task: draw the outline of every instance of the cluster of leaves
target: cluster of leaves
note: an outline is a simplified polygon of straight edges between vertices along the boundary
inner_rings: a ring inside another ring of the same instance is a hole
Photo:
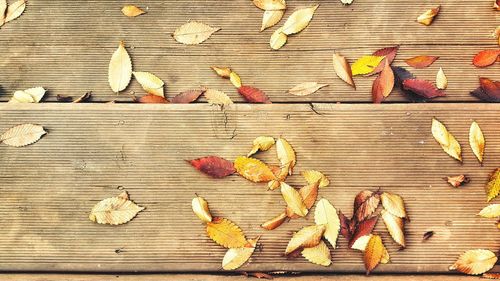
[[[26,0],[19,0],[9,5],[6,0],[0,0],[0,27],[4,25],[4,24],[12,21],[16,19],[22,15],[26,7]]]

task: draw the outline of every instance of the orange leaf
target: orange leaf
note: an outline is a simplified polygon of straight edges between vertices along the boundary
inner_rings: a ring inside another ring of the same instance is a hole
[[[439,57],[433,56],[417,56],[406,60],[405,61],[408,65],[413,67],[416,68],[425,68],[433,64]]]
[[[473,64],[477,67],[486,67],[491,65],[495,63],[500,55],[500,49],[496,50],[484,50],[480,52],[475,56],[473,60]]]
[[[238,90],[239,94],[245,98],[245,100],[251,103],[263,103],[267,104],[271,103],[271,102],[267,96],[262,90],[249,86],[242,86],[238,88]]]
[[[213,241],[222,246],[226,248],[239,248],[243,247],[248,243],[241,229],[235,224],[229,220],[225,219],[226,218],[215,217],[211,222],[207,222],[206,230],[207,234]]]
[[[243,177],[250,181],[258,183],[261,182],[268,182],[277,179],[275,175],[269,167],[261,161],[257,159],[240,156],[234,162],[234,166],[237,172]]]
[[[156,103],[168,103],[168,100],[167,100],[163,97],[151,94],[148,94],[136,100],[140,103],[151,103],[149,104]]]
[[[345,57],[341,56],[340,54],[334,53],[333,56],[333,63],[334,69],[338,77],[348,84],[352,86],[354,88],[356,88],[355,84],[352,77],[352,71],[351,67],[347,61]]]
[[[372,97],[374,103],[381,103],[385,98],[389,96],[393,89],[395,80],[394,74],[390,66],[388,61],[386,61],[385,66],[380,74],[374,81],[372,87]]]
[[[429,10],[428,10],[421,15],[417,18],[417,22],[418,22],[424,25],[429,26],[433,21],[435,17],[439,14],[440,10],[440,6],[437,7]]]
[[[366,247],[366,249],[364,253],[364,261],[366,270],[368,276],[372,270],[376,268],[381,261],[384,255],[386,250],[383,244],[381,237],[378,235],[373,235],[370,239]]]
[[[193,167],[202,172],[214,178],[223,178],[232,174],[235,172],[235,169],[232,162],[222,158],[215,156],[209,156],[207,157],[201,158],[188,161]]]
[[[285,212],[283,212],[276,217],[262,224],[261,227],[267,230],[271,230],[275,229],[285,222],[288,216],[287,215]]]
[[[124,15],[130,17],[135,17],[147,13],[138,7],[133,5],[126,5],[121,10]]]

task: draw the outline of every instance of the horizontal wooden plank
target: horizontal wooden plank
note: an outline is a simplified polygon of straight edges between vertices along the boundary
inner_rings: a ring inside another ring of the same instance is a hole
[[[2,27],[0,41],[3,52],[0,62],[0,100],[6,101],[15,90],[41,85],[49,89],[46,101],[55,101],[57,94],[77,96],[87,91],[94,91],[94,101],[131,100],[127,94],[116,96],[110,89],[107,82],[108,62],[119,41],[125,40],[133,59],[136,70],[153,72],[166,82],[168,95],[172,96],[180,91],[203,85],[227,91],[236,101],[242,100],[228,82],[218,77],[208,67],[212,65],[230,66],[241,75],[244,83],[256,86],[267,92],[273,102],[369,102],[372,78],[357,78],[358,90],[354,91],[337,78],[331,65],[331,56],[335,50],[348,57],[350,61],[383,47],[401,44],[401,52],[394,64],[403,65],[403,60],[418,55],[434,55],[442,57],[431,68],[414,71],[418,77],[433,80],[439,67],[443,67],[449,78],[449,96],[435,101],[478,101],[468,93],[477,87],[479,75],[499,80],[499,64],[485,69],[477,69],[471,65],[472,56],[482,49],[498,47],[491,34],[498,23],[500,13],[493,12],[491,0],[440,1],[443,10],[433,25],[426,27],[415,22],[415,18],[424,11],[436,5],[434,1],[420,1],[411,5],[399,0],[356,0],[353,5],[344,6],[337,0],[323,1],[311,24],[304,32],[290,38],[289,43],[280,51],[271,51],[268,46],[269,37],[275,29],[259,32],[262,12],[246,0],[229,0],[179,1],[150,0],[139,5],[148,9],[148,14],[132,19],[121,15],[122,1],[86,1],[76,5],[71,1],[54,1],[32,0],[23,17]],[[175,42],[169,34],[190,18],[223,28],[201,46],[186,46]],[[297,84],[309,81],[318,81],[331,86],[314,95],[306,97],[297,97],[286,94],[286,90]],[[297,7],[312,3],[304,0],[290,1],[286,17]],[[407,101],[401,94],[396,93],[389,98],[389,102]],[[143,94],[140,88],[135,82],[126,90]]]
[[[190,203],[195,192],[207,199],[214,215],[227,217],[242,227],[248,237],[261,236],[262,248],[241,271],[310,271],[363,272],[361,253],[348,249],[344,238],[339,238],[339,249],[333,251],[333,266],[326,268],[313,265],[303,259],[287,260],[283,253],[292,231],[313,223],[312,216],[295,220],[274,231],[267,232],[258,228],[261,223],[282,211],[284,204],[279,192],[266,191],[265,186],[248,182],[236,176],[221,180],[211,179],[194,170],[184,160],[209,155],[217,155],[230,159],[247,153],[253,139],[260,135],[283,136],[294,146],[298,155],[297,173],[286,182],[295,186],[304,185],[299,172],[306,169],[318,169],[332,178],[332,186],[320,190],[320,196],[328,199],[339,209],[350,215],[354,195],[363,189],[376,188],[400,194],[404,197],[411,220],[407,225],[407,249],[400,251],[387,235],[382,222],[377,223],[376,232],[381,233],[392,257],[392,263],[380,266],[378,272],[444,272],[460,253],[468,249],[483,248],[498,250],[500,246],[494,220],[477,218],[476,213],[486,205],[484,187],[489,173],[500,164],[499,106],[494,104],[429,104],[424,107],[415,104],[382,106],[321,104],[303,105],[235,105],[223,110],[205,105],[161,105],[57,104],[21,105],[1,104],[0,108],[1,132],[17,124],[31,122],[43,125],[50,133],[32,147],[16,148],[0,145],[0,215],[4,218],[0,232],[0,270],[73,271],[218,271],[225,250],[206,237],[203,226],[192,213]],[[148,208],[127,225],[112,227],[93,224],[86,218],[92,206],[100,200],[117,194],[126,189],[134,201]],[[464,163],[460,164],[447,156],[431,137],[430,124],[433,115],[444,122],[463,146]],[[477,163],[467,143],[468,128],[473,119],[480,123],[487,140],[485,161],[482,166]],[[469,175],[473,181],[462,189],[452,189],[441,177],[463,173]],[[274,151],[257,156],[270,163],[277,163]],[[423,233],[432,229],[437,235],[422,243]]]

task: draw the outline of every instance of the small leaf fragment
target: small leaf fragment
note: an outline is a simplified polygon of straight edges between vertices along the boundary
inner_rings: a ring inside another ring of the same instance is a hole
[[[396,216],[389,212],[385,210],[382,210],[381,215],[384,222],[391,236],[396,243],[403,247],[405,247],[404,225],[404,220],[401,218]]]
[[[355,84],[352,77],[353,76],[351,67],[345,57],[344,57],[337,53],[333,53],[333,64],[334,70],[337,76],[342,80],[353,87],[354,88],[356,88]]]
[[[475,55],[473,59],[473,64],[477,67],[483,68],[491,65],[498,61],[497,60],[497,59],[500,55],[500,49],[493,50],[489,49],[491,50],[484,50]]]
[[[327,245],[322,241],[320,241],[320,242],[317,246],[308,248],[304,248],[301,253],[303,257],[307,259],[309,261],[314,264],[325,266],[325,267],[330,265],[331,263],[331,256],[330,251]]]
[[[253,0],[253,4],[260,9],[264,10],[265,11],[269,11],[282,10],[286,9],[286,1],[284,0]]]
[[[386,210],[390,213],[397,217],[402,218],[407,218],[406,210],[404,205],[404,201],[402,197],[396,194],[389,193],[387,192],[383,192],[381,196],[381,201],[384,208]]]
[[[226,253],[223,259],[222,264],[222,268],[225,270],[234,270],[240,267],[248,261],[254,252],[259,239],[258,237],[255,239],[249,239],[247,243],[244,247],[236,248],[230,248]]]
[[[128,192],[124,192],[119,195],[120,196],[108,198],[101,201],[94,206],[89,216],[90,220],[99,224],[121,225],[126,223],[133,219],[139,212],[145,209],[145,208],[137,205],[133,202],[129,200]]]
[[[296,163],[296,156],[295,152],[293,148],[286,139],[282,138],[278,138],[277,142],[276,140],[277,155],[282,167],[288,166],[288,174],[291,175],[293,174],[293,169]]]
[[[457,160],[461,162],[462,161],[461,150],[461,146],[455,138],[447,129],[442,123],[437,120],[438,119],[433,118],[432,123],[432,134],[437,142],[441,145],[442,149],[449,155]]]
[[[318,182],[319,180],[319,187],[322,188],[328,186],[330,183],[329,179],[322,173],[318,171],[312,170],[306,170],[301,173],[302,175],[308,183],[308,184],[312,184]]]
[[[432,56],[418,56],[405,60],[406,64],[415,68],[424,68],[428,67],[434,63],[440,57]]]
[[[500,204],[492,204],[484,208],[480,211],[478,215],[485,218],[495,218],[500,217]]]
[[[372,87],[372,95],[373,103],[381,103],[384,99],[388,97],[394,88],[395,80],[394,74],[387,60],[385,66],[378,76],[374,81]]]
[[[187,45],[195,45],[200,44],[208,39],[216,32],[220,30],[220,28],[214,28],[210,26],[200,22],[190,21],[176,29],[172,35],[175,40],[180,43]]]
[[[422,241],[425,241],[431,238],[435,233],[434,231],[428,231],[423,234],[423,237]]]
[[[317,246],[320,242],[324,232],[326,228],[324,225],[313,225],[311,226],[305,227],[300,230],[293,235],[287,246],[285,251],[285,255],[289,255],[297,250],[301,250],[305,248],[309,248]]]
[[[323,88],[328,86],[328,84],[320,84],[316,82],[306,82],[298,85],[288,90],[288,93],[297,96],[306,96],[314,93]]]
[[[197,215],[200,220],[206,223],[207,222],[211,222],[212,220],[212,216],[211,214],[208,206],[208,202],[203,198],[199,196],[196,196],[192,201],[192,208],[193,212]]]
[[[430,82],[426,80],[414,79],[408,79],[403,81],[403,89],[409,91],[410,91],[415,94],[426,99],[430,99],[438,97],[443,97],[447,95],[444,91],[437,89],[437,87]]]
[[[316,205],[314,216],[315,223],[318,225],[325,225],[326,229],[324,235],[324,236],[335,250],[338,236],[340,229],[340,220],[338,216],[337,211],[333,206],[327,199],[323,198]]]
[[[251,156],[259,151],[266,151],[270,149],[275,143],[275,139],[273,137],[265,136],[260,136],[255,139],[254,139],[252,144],[253,144],[251,151],[247,154],[247,158]]]
[[[197,89],[193,90],[190,90],[180,93],[174,97],[170,100],[171,103],[180,104],[185,104],[193,102],[197,100],[206,90],[204,89]]]
[[[500,168],[497,168],[491,175],[485,189],[487,196],[487,202],[491,201],[492,200],[497,197],[500,193]]]
[[[386,250],[384,245],[383,245],[381,237],[378,235],[372,235],[366,247],[364,254],[364,261],[367,274],[370,274],[380,263],[384,255]]]
[[[140,8],[134,5],[125,5],[121,10],[124,15],[130,17],[136,17],[140,15],[145,14],[146,12]]]
[[[153,104],[157,104],[168,103],[168,99],[167,101],[164,97],[152,94],[148,94],[148,95],[143,96],[136,100],[140,103]]]
[[[9,129],[4,133],[0,137],[0,141],[7,145],[17,147],[21,147],[29,145],[34,143],[38,141],[43,135],[47,134],[43,127],[39,125],[29,124],[22,124]]]
[[[270,39],[270,45],[271,49],[275,50],[279,50],[281,48],[286,44],[288,37],[284,32],[283,34],[283,27],[277,29],[272,35]]]
[[[213,241],[222,246],[226,248],[240,248],[244,247],[248,243],[242,231],[236,224],[231,221],[227,219],[218,217],[214,217],[211,222],[207,222],[206,230],[207,234]]]
[[[242,86],[241,78],[240,77],[237,73],[233,72],[231,72],[229,77],[230,81],[233,85],[234,87],[239,88]]]
[[[313,17],[315,12],[319,5],[314,5],[312,6],[299,8],[294,12],[290,16],[284,24],[282,32],[287,35],[295,34],[300,32],[308,26]]]
[[[476,275],[481,274],[489,270],[494,266],[498,259],[495,254],[491,251],[482,249],[478,249],[474,250],[469,250],[462,254],[458,259],[453,265],[449,267],[449,270],[456,270],[463,273],[471,275]]]
[[[284,212],[282,213],[268,221],[262,224],[261,227],[267,230],[273,230],[283,224],[288,217],[286,213]]]
[[[234,162],[234,166],[238,174],[239,174],[246,179],[256,183],[263,182],[268,182],[276,179],[275,175],[269,167],[261,161],[257,159],[240,156]]]
[[[217,156],[209,156],[207,157],[201,158],[188,161],[194,168],[214,178],[222,178],[226,177],[235,173],[235,169],[232,162]]]
[[[428,26],[434,21],[435,17],[439,14],[440,10],[440,6],[437,7],[426,11],[424,13],[417,17],[417,22],[418,22],[424,25]]]
[[[449,176],[444,178],[451,186],[457,188],[469,182],[470,180],[467,176],[463,175],[458,175],[456,176]]]
[[[221,91],[213,89],[207,89],[204,93],[204,95],[210,105],[218,105],[223,107],[228,105],[233,104],[233,102],[228,95]]]
[[[472,151],[479,161],[481,164],[483,161],[484,152],[485,146],[485,141],[483,133],[477,122],[474,121],[471,125],[469,133],[469,141]]]
[[[242,96],[243,96],[245,100],[251,103],[259,103],[270,104],[271,102],[269,98],[262,90],[249,86],[240,86],[238,89],[238,93]]]
[[[285,10],[266,10],[263,15],[262,24],[260,31],[262,31],[275,25],[280,21],[285,13]]]
[[[114,52],[111,58],[109,65],[108,74],[108,78],[109,84],[113,92],[117,93],[123,90],[127,87],[130,82],[132,75],[132,63],[129,55],[125,47],[124,42],[120,42],[118,49]]]
[[[26,7],[26,0],[19,0],[9,5],[5,13],[4,23],[7,23],[20,17],[24,11]]]
[[[294,188],[283,182],[281,184],[281,193],[283,197],[283,198],[287,205],[293,213],[301,217],[307,216],[308,210],[303,201],[302,197],[298,191]]]
[[[384,56],[375,56],[369,55],[371,56],[364,56],[360,58],[351,65],[352,74],[353,76],[360,75],[368,74],[374,71],[374,70],[381,62],[384,58]]]
[[[448,80],[442,68],[440,68],[436,76],[436,87],[441,90],[445,90],[447,88],[448,84]]]
[[[164,82],[159,78],[153,74],[148,72],[133,72],[133,74],[135,78],[142,87],[147,93],[156,95],[162,97],[164,97]]]

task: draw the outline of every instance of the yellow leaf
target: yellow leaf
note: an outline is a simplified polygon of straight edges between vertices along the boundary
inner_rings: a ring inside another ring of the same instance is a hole
[[[205,98],[207,99],[208,103],[212,105],[227,106],[234,103],[233,102],[229,96],[228,96],[223,92],[218,90],[212,89],[207,89],[204,93]]]
[[[364,56],[360,58],[355,62],[352,64],[351,68],[352,74],[353,76],[360,75],[368,74],[372,72],[381,62],[385,57],[383,56],[374,56],[370,55],[368,56]]]
[[[288,216],[287,215],[284,211],[283,213],[282,213],[270,220],[262,224],[261,227],[267,230],[272,230],[278,227],[282,224],[284,223]]]
[[[264,136],[260,136],[255,139],[254,139],[252,148],[250,152],[249,152],[247,156],[249,157],[254,154],[258,152],[259,150],[262,151],[266,151],[270,149],[275,143],[275,141],[273,137]]]
[[[47,133],[42,126],[30,124],[22,124],[24,125],[19,125],[11,128],[4,133],[0,137],[0,141],[10,146],[19,147],[27,146],[36,142],[45,134]]]
[[[232,73],[231,69],[227,67],[220,67],[212,66],[211,68],[216,72],[218,76],[225,78],[229,78],[231,73]]]
[[[205,41],[214,33],[220,30],[220,28],[214,28],[210,26],[200,22],[190,21],[178,28],[173,34],[174,39],[178,42],[187,45],[196,45],[201,43]]]
[[[123,42],[121,42],[117,50],[113,54],[109,64],[108,76],[108,80],[111,88],[113,92],[117,93],[123,90],[127,87],[130,82],[132,74],[132,64],[129,55],[126,50]]]
[[[267,11],[283,10],[286,9],[286,1],[284,0],[253,0],[254,5],[260,9]]]
[[[352,77],[352,71],[351,67],[347,61],[346,58],[337,53],[333,53],[333,64],[334,70],[338,77],[348,84],[355,88],[355,84]]]
[[[148,72],[133,72],[133,74],[135,78],[142,87],[147,93],[159,96],[164,97],[164,82],[159,78],[153,74],[152,74]]]
[[[383,204],[384,209],[395,216],[402,218],[406,218],[407,216],[404,204],[404,201],[401,196],[400,196],[396,194],[392,194],[387,192],[383,192],[381,196],[382,206]]]
[[[443,90],[447,88],[448,84],[448,80],[442,68],[440,68],[437,74],[436,79],[436,87],[439,89]]]
[[[485,218],[493,218],[500,217],[500,204],[492,204],[482,209],[478,215]]]
[[[6,23],[16,19],[21,16],[25,9],[26,5],[26,0],[19,0],[9,5],[6,12],[4,22]]]
[[[7,5],[7,0],[0,0],[0,28],[5,22],[5,12],[6,14],[8,3]]]
[[[124,15],[130,17],[135,17],[147,13],[138,7],[133,5],[125,5],[121,10]]]
[[[108,198],[101,201],[94,206],[89,216],[89,219],[94,222],[101,224],[119,225],[124,224],[128,222],[136,216],[140,211],[144,210],[144,207],[137,206],[134,202],[130,201],[127,192],[124,192],[119,195],[120,196]]]
[[[492,174],[490,177],[489,181],[486,186],[487,200],[488,202],[492,200],[497,197],[500,193],[500,168],[497,168]]]
[[[441,145],[442,149],[449,155],[457,160],[462,161],[461,150],[461,146],[452,134],[448,132],[447,128],[440,122],[437,119],[433,118],[432,123],[432,133],[437,142]]]
[[[192,199],[192,207],[193,211],[198,217],[198,218],[204,222],[211,222],[212,220],[212,216],[209,210],[208,203],[204,198],[198,196]]]
[[[286,248],[285,255],[288,255],[297,250],[301,250],[305,248],[309,248],[317,246],[320,242],[322,237],[325,230],[326,229],[324,225],[313,225],[311,226],[305,227],[300,230],[293,235]]]
[[[470,250],[463,253],[453,265],[449,267],[449,270],[456,270],[466,274],[472,275],[476,275],[481,274],[489,270],[494,266],[498,259],[492,251],[480,249]]]
[[[417,17],[417,22],[427,26],[431,24],[436,16],[437,16],[440,10],[440,6],[437,7],[426,11],[424,13]]]
[[[381,214],[384,222],[391,236],[395,242],[403,247],[405,247],[404,225],[404,220],[401,218],[396,216],[389,212],[385,210],[382,210]]]
[[[347,5],[353,4],[351,3],[355,0],[341,0],[342,4]]]
[[[27,89],[23,91],[16,91],[13,95],[13,97],[8,101],[11,103],[39,103],[43,97],[45,95],[46,91],[44,88],[40,87],[35,87],[37,88],[33,88]]]
[[[224,270],[234,270],[240,267],[248,261],[254,252],[259,239],[258,237],[255,239],[249,239],[247,243],[244,247],[238,248],[232,248],[227,251],[224,257],[222,262],[222,266]]]
[[[230,81],[233,85],[234,87],[239,88],[242,86],[241,78],[240,77],[237,73],[233,72],[231,72],[229,77]]]
[[[282,166],[290,165],[288,171],[289,175],[292,175],[294,166],[295,166],[296,162],[296,157],[295,152],[290,144],[283,138],[279,138],[276,142],[277,154],[279,160]]]
[[[471,125],[469,133],[469,142],[473,152],[481,164],[483,162],[483,158],[485,146],[485,141],[484,136],[481,129],[478,124],[474,121]]]
[[[386,250],[379,235],[372,235],[366,247],[364,254],[364,259],[365,267],[368,275],[373,269],[375,269],[376,268],[383,258]]]
[[[265,164],[261,160],[241,156],[235,159],[234,164],[236,170],[238,174],[250,181],[258,183],[261,182],[268,182],[276,179],[276,177],[270,168]]]
[[[302,172],[302,176],[304,177],[308,184],[312,184],[318,182],[319,180],[319,186],[320,188],[328,186],[330,183],[329,179],[322,173],[318,171],[312,170],[307,170]]]
[[[263,15],[261,30],[259,31],[262,31],[277,24],[282,18],[285,12],[285,10],[266,10]]]
[[[291,210],[295,214],[301,217],[303,217],[307,215],[308,211],[307,207],[306,207],[300,194],[296,189],[283,182],[281,184],[281,192],[284,199],[287,205]]]
[[[288,36],[287,38],[287,36],[284,32],[283,34],[283,27],[282,27],[278,29],[277,29],[272,35],[270,39],[270,46],[273,50],[277,50],[281,48],[286,44]]]
[[[320,242],[317,246],[309,248],[306,248],[302,250],[302,256],[312,263],[319,265],[325,266],[329,266],[331,263],[331,256],[330,251],[327,245],[322,241],[320,241]]]
[[[370,235],[365,235],[358,238],[354,243],[351,248],[351,249],[355,249],[359,250],[363,252],[365,251],[368,244],[368,243],[373,235],[374,234],[368,234]],[[380,263],[385,264],[389,263],[390,261],[390,257],[388,252],[386,248],[383,255],[383,256],[380,262]]]
[[[328,200],[323,198],[317,203],[314,216],[315,222],[318,225],[325,225],[326,229],[324,235],[324,236],[328,241],[333,248],[336,248],[336,244],[340,228],[340,220],[338,216],[337,211],[333,206]]]
[[[306,96],[312,94],[316,92],[322,88],[328,86],[328,84],[320,84],[316,82],[306,82],[298,85],[288,90],[288,93],[293,95],[300,96]]]
[[[284,24],[282,32],[287,35],[295,34],[301,31],[307,27],[312,19],[316,10],[320,5],[314,5],[307,7],[302,7],[293,12]]]
[[[206,231],[208,236],[215,242],[220,245],[226,248],[240,248],[245,246],[247,242],[245,237],[241,229],[235,224],[231,221],[227,219],[218,217],[214,217],[212,221],[207,223]]]

